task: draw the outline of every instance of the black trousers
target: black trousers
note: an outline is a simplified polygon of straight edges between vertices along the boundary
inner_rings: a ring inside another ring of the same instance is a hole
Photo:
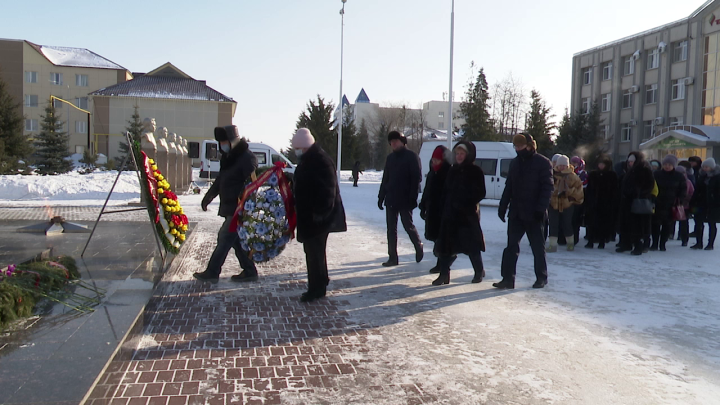
[[[400,216],[401,222],[411,241],[416,248],[420,245],[420,238],[416,228],[413,223],[412,210],[398,210],[391,207],[386,207],[387,238],[388,244],[388,252],[390,259],[397,259],[398,256],[397,251],[397,228],[398,216]]]
[[[523,236],[527,234],[534,257],[534,269],[537,280],[542,281],[547,281],[548,276],[546,258],[543,237],[543,223],[540,221],[525,221],[512,218],[508,220],[508,243],[503,253],[501,268],[501,273],[503,280],[513,282],[515,281],[516,269],[517,262],[520,251],[520,242]]]
[[[216,276],[220,275],[222,267],[224,264],[230,249],[233,249],[242,269],[250,276],[257,275],[257,270],[255,264],[249,257],[249,253],[243,250],[240,243],[240,238],[236,232],[230,232],[229,230],[232,220],[232,216],[227,216],[218,233],[217,244],[215,249],[212,254],[207,266],[206,271]]]
[[[353,177],[353,185],[354,187],[358,187],[358,184],[359,176],[357,177]]]
[[[325,293],[326,288],[329,283],[328,271],[326,257],[326,250],[328,233],[324,233],[308,239],[303,242],[304,251],[306,255],[306,259],[308,278],[308,292]]]
[[[653,246],[657,246],[659,242],[659,244],[665,244],[668,240],[671,233],[671,228],[674,222],[673,221],[672,216],[661,217],[659,216],[653,216],[652,227],[652,242]]]

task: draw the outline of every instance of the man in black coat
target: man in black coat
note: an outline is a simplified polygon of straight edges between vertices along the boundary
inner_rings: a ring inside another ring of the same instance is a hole
[[[500,202],[498,214],[501,220],[505,223],[505,218],[509,205],[508,226],[508,245],[503,253],[501,268],[502,281],[493,284],[494,288],[513,289],[515,284],[516,266],[520,250],[520,239],[527,234],[534,257],[534,267],[536,278],[533,288],[543,288],[547,283],[548,275],[543,236],[543,227],[554,186],[553,179],[552,166],[549,160],[536,152],[536,143],[530,134],[517,134],[513,139],[513,143],[518,156],[511,162],[505,188]]]
[[[242,249],[238,234],[229,230],[238,202],[244,191],[246,182],[252,175],[258,167],[257,160],[253,153],[249,150],[249,146],[245,139],[240,137],[236,125],[215,128],[215,138],[220,144],[221,152],[220,171],[215,181],[202,200],[201,206],[204,212],[215,197],[220,196],[220,204],[218,215],[224,217],[224,221],[218,233],[217,245],[204,272],[192,274],[197,279],[214,283],[218,282],[222,267],[231,248],[233,248],[243,270],[240,274],[231,277],[232,281],[242,282],[257,281],[258,277],[257,270],[248,253]]]
[[[417,263],[423,259],[423,245],[413,223],[412,210],[417,207],[417,201],[421,180],[421,166],[417,155],[412,151],[406,148],[407,140],[405,136],[397,131],[391,131],[387,137],[393,151],[387,158],[378,197],[378,208],[383,211],[383,203],[387,208],[386,217],[389,260],[381,264],[386,267],[398,265],[397,242],[397,227],[398,215],[415,248]]]
[[[297,238],[304,246],[308,275],[308,291],[302,294],[300,300],[305,303],[325,296],[329,281],[326,257],[326,249],[328,234],[332,232],[343,232],[347,230],[345,213],[341,197],[333,160],[315,141],[309,130],[305,128],[299,128],[292,140],[292,146],[300,159],[293,178],[295,203],[297,218]]]

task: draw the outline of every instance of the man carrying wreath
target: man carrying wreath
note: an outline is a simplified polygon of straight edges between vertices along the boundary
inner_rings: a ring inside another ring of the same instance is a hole
[[[242,282],[258,281],[257,267],[249,257],[249,253],[242,249],[238,233],[230,230],[234,213],[238,205],[238,200],[243,194],[246,182],[256,170],[258,166],[256,157],[249,149],[247,141],[239,136],[238,130],[235,124],[223,127],[216,127],[214,132],[215,138],[220,144],[221,154],[220,171],[215,181],[203,199],[201,206],[204,212],[215,197],[220,196],[219,216],[224,217],[224,221],[218,233],[217,245],[204,272],[192,274],[196,279],[214,284],[218,282],[222,267],[231,248],[233,248],[243,270],[240,274],[231,277],[231,281]]]

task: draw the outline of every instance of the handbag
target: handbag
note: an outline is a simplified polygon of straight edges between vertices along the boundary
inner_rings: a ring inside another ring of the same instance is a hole
[[[674,221],[684,221],[688,219],[683,204],[677,201],[676,200],[676,204],[672,207],[672,217]]]
[[[654,203],[650,199],[644,198],[637,198],[632,201],[631,210],[631,214],[644,215],[649,215],[653,214],[654,210]]]

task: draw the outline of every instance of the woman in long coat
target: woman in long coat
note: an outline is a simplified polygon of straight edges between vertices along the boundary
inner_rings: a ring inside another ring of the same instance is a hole
[[[717,223],[720,223],[720,166],[717,166],[714,158],[709,158],[704,161],[701,166],[700,174],[696,182],[696,191],[692,199],[691,204],[695,213],[697,243],[690,249],[703,249],[704,223],[708,223],[710,232],[707,247],[706,245],[705,250],[713,250],[717,232]]]
[[[546,252],[557,252],[558,240],[559,235],[566,236],[567,251],[573,251],[575,244],[573,222],[575,207],[583,203],[584,197],[582,182],[570,164],[567,156],[561,155],[553,169],[553,173],[554,189],[550,201],[550,206],[548,210],[549,224],[549,245]]]
[[[594,247],[594,243],[597,243],[599,249],[604,249],[605,243],[615,238],[615,227],[617,215],[618,197],[618,176],[612,169],[613,165],[611,160],[606,154],[599,157],[597,164],[598,169],[591,172],[588,177],[588,184],[585,194],[585,201],[586,207],[585,218],[588,237],[588,242],[585,247],[590,249]]]
[[[485,249],[484,239],[480,224],[478,204],[485,197],[486,193],[484,174],[481,168],[475,165],[476,149],[473,143],[461,140],[453,149],[455,157],[455,164],[450,168],[445,184],[443,195],[443,205],[439,237],[436,242],[435,249],[439,256],[440,268],[440,276],[431,283],[435,285],[449,284],[451,258],[460,253],[468,255],[474,270],[473,284],[481,282],[485,274],[481,254]]]
[[[653,251],[659,250],[666,251],[666,243],[671,233],[671,228],[674,228],[672,210],[674,206],[681,205],[687,194],[687,183],[685,177],[680,173],[675,170],[678,159],[673,155],[668,155],[663,159],[661,169],[654,172],[655,181],[658,187],[658,194],[656,198],[655,212],[652,221],[652,245],[649,249]]]
[[[620,190],[620,206],[619,210],[620,222],[620,245],[616,251],[620,253],[632,250],[632,255],[642,255],[644,247],[643,239],[651,234],[651,222],[652,214],[637,214],[632,212],[633,201],[639,199],[646,199],[651,200],[655,182],[652,171],[641,152],[634,151],[629,154],[626,162],[627,166],[627,171],[623,178]]]
[[[447,158],[448,149],[441,145],[436,147],[433,152],[428,173],[426,177],[425,186],[419,206],[420,212],[420,216],[425,222],[425,239],[435,242],[439,236],[442,214],[443,194],[446,178],[451,166]],[[440,260],[438,257],[438,264],[430,270],[430,273],[440,273]],[[453,262],[457,256],[452,256]]]

